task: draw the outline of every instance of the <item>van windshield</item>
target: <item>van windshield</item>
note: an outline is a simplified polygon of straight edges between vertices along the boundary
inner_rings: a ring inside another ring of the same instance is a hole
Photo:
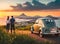
[[[48,19],[44,19],[44,23],[46,27],[51,28],[49,27],[54,27],[55,25],[55,24],[54,20]]]

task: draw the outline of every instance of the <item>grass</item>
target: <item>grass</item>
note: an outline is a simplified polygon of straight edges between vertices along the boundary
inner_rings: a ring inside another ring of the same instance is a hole
[[[45,41],[39,41],[26,35],[21,35],[17,36],[13,41],[12,44],[54,44],[51,42],[47,41],[43,42]]]
[[[30,30],[31,28],[31,24],[24,26],[16,26],[16,29],[21,30]]]
[[[10,36],[8,35],[0,29],[0,44],[10,44],[11,43],[10,38]]]
[[[25,35],[21,35],[13,34],[9,34],[3,31],[3,29],[0,29],[0,44],[53,44],[48,41],[44,42],[43,41],[41,42],[42,41],[37,41],[36,39],[29,37],[31,36]]]
[[[12,44],[40,44],[37,42],[35,42],[37,41],[32,38],[28,36],[24,35],[19,35],[21,36],[18,36],[14,39]]]
[[[23,26],[19,26],[15,25],[15,29],[20,30],[30,30],[31,29],[31,25],[33,24],[28,24],[30,25]],[[4,26],[0,26],[0,29],[6,29],[6,28],[5,24]]]

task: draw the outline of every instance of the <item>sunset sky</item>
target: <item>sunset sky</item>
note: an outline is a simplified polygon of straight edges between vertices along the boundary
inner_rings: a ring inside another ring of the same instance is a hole
[[[52,10],[48,10],[50,9],[46,10],[42,10],[38,11],[39,10],[35,11],[37,10],[31,11],[25,11],[27,12],[23,11],[19,11],[21,12],[15,11],[17,12],[13,11],[15,12],[9,12],[3,11],[5,12],[0,12],[0,17],[2,17],[14,15],[16,16],[22,14],[20,13],[24,13],[29,16],[39,15],[42,16],[52,15],[53,16],[60,16],[59,13],[60,15],[60,9]],[[17,4],[22,4],[28,1],[28,2],[32,3],[32,0],[0,0],[0,10],[12,10],[13,8],[9,6],[17,6]],[[55,0],[35,0],[37,1],[41,2],[39,3],[47,4],[51,2],[57,1]],[[32,15],[32,14],[33,14],[34,15]]]
[[[44,16],[50,15],[55,16],[60,16],[60,7],[59,9],[55,9],[51,10],[53,9],[49,10],[51,9],[45,10],[47,9],[40,10],[37,8],[39,10],[35,10],[31,11],[32,10],[28,11],[29,10],[25,11],[22,9],[19,11],[17,10],[16,12],[15,9],[12,13],[12,11],[7,12],[9,11],[4,11],[7,10],[13,10],[13,8],[9,6],[17,6],[18,10],[20,8],[16,5],[18,4],[22,4],[27,2],[27,1],[31,3],[32,3],[32,0],[0,0],[0,25],[3,24],[7,23],[6,22],[6,17],[8,16],[12,16],[12,15],[14,16],[18,16],[23,13],[24,13],[28,16],[37,16],[35,15]],[[35,0],[41,3],[46,5],[51,2],[57,3],[55,1],[57,0]],[[60,2],[58,5],[59,7],[60,5],[59,6]],[[59,0],[57,1],[59,2]],[[56,5],[55,4],[55,6],[56,6]],[[34,8],[33,7],[33,9],[34,9]],[[3,11],[2,12],[2,10],[3,10]],[[22,10],[24,11],[21,11]]]
[[[33,0],[0,0],[0,10],[2,10],[11,9],[10,5],[16,5],[18,3],[23,3],[27,1],[30,2]],[[52,1],[56,1],[54,0],[39,0],[40,2],[46,4]]]

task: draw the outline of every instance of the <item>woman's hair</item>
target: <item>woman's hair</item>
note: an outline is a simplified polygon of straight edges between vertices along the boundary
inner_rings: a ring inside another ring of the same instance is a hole
[[[9,16],[7,16],[7,20],[9,20]]]

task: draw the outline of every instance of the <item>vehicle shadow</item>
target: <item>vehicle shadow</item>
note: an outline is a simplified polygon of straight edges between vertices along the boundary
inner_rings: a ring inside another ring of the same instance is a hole
[[[50,35],[45,35],[44,38],[55,43],[56,44],[60,44],[60,36]]]
[[[60,34],[59,36],[51,35],[44,35],[44,37],[43,38],[54,43],[55,44],[60,44]],[[33,33],[35,34],[39,36],[39,34],[37,33]]]

